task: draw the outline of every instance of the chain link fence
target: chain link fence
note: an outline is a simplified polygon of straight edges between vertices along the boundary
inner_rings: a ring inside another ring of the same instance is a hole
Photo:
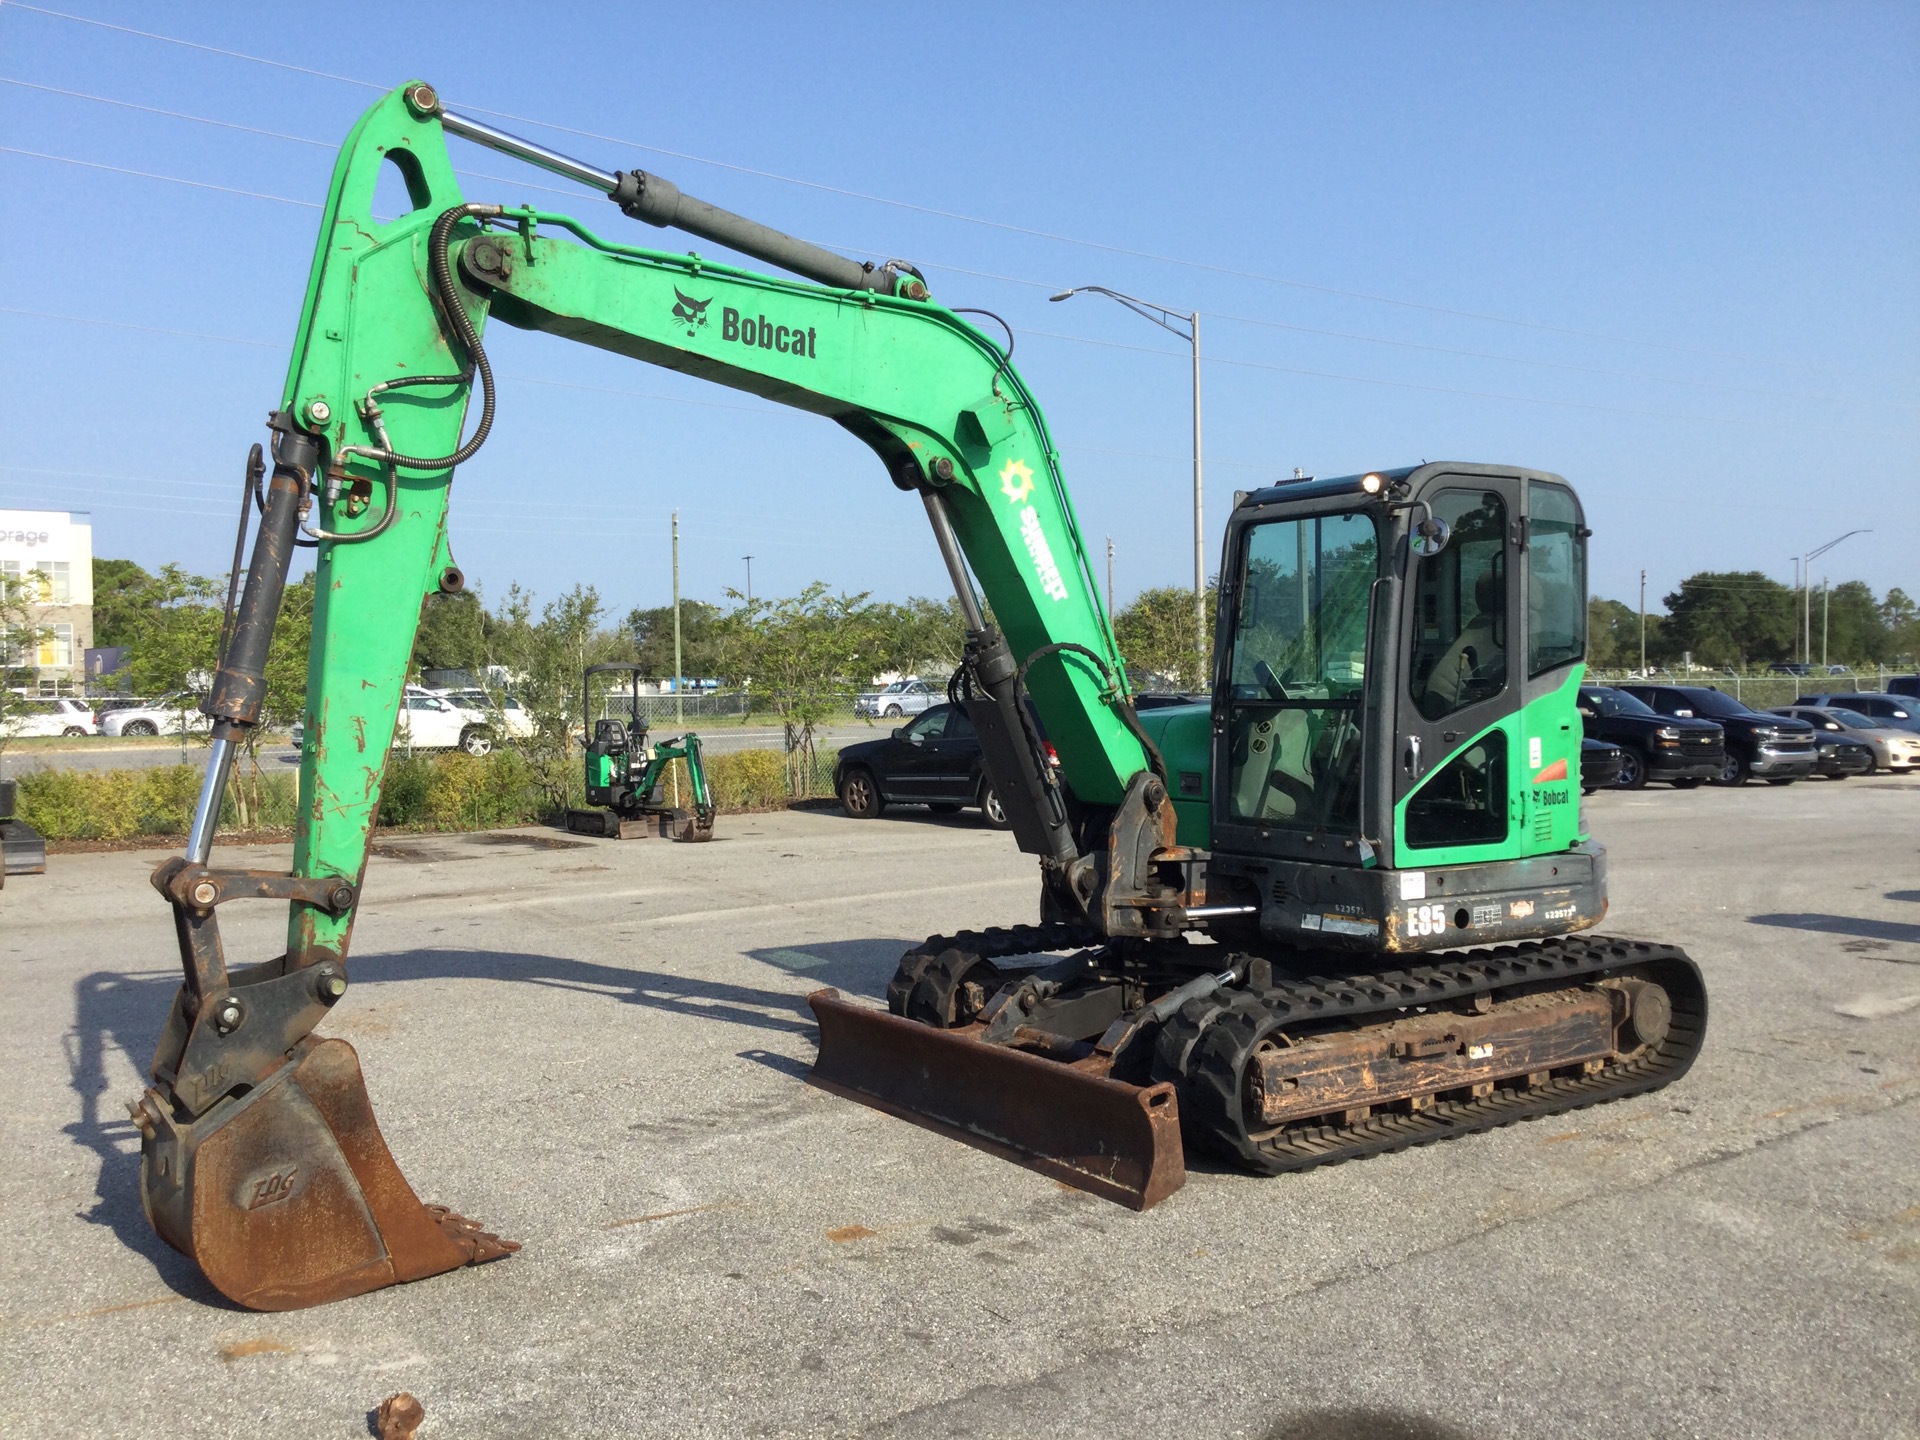
[[[1596,670],[1588,672],[1588,683],[1607,685],[1634,681],[1674,685],[1708,686],[1721,690],[1752,709],[1763,710],[1793,704],[1801,695],[1887,692],[1890,681],[1913,672],[1881,667],[1832,673],[1819,669],[1804,676],[1766,672],[1734,673],[1696,666],[1689,670],[1652,669],[1646,672],[1619,670]]]

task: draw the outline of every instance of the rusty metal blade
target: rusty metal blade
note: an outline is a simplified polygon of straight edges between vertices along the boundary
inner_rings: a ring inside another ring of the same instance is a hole
[[[193,1124],[162,1123],[146,1135],[141,1176],[148,1213],[164,1239],[193,1257],[214,1287],[238,1304],[257,1310],[286,1310],[321,1304],[499,1257],[520,1248],[441,1208],[421,1204],[394,1161],[375,1122],[356,1054],[345,1041],[303,1041],[286,1063],[246,1095],[218,1104]]]
[[[808,995],[821,1029],[820,1050],[809,1083],[1008,1159],[1073,1186],[1137,1210],[1145,1210],[1180,1188],[1186,1180],[1176,1101],[1171,1085],[1134,1086],[1082,1068],[972,1038],[978,1031],[946,1031],[850,1003],[830,988]]]

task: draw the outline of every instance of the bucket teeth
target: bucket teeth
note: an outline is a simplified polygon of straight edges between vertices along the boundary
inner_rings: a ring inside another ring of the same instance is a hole
[[[480,1264],[505,1257],[522,1249],[520,1242],[506,1239],[484,1229],[476,1222],[441,1205],[429,1204],[424,1207],[428,1215],[440,1228],[443,1233],[466,1253],[468,1264]]]

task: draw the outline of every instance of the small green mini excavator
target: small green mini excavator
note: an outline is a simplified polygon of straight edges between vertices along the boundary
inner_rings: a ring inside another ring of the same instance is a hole
[[[699,736],[691,732],[668,740],[649,742],[649,722],[640,704],[639,677],[644,667],[631,662],[610,662],[589,666],[584,673],[583,714],[592,730],[585,747],[585,794],[589,809],[568,810],[567,827],[571,832],[626,839],[663,835],[680,842],[704,842],[712,838],[715,811],[707,781]],[[593,718],[595,676],[624,675],[628,681],[629,714],[626,720],[608,716]],[[682,761],[688,778],[691,806],[681,806],[661,793],[674,760]]]
[[[1136,713],[1045,420],[1007,354],[900,263],[858,263],[697,200],[645,171],[605,172],[446,108],[431,86],[414,82],[378,101],[350,134],[335,169],[267,467],[256,445],[245,484],[260,517],[245,586],[207,707],[215,731],[186,852],[152,877],[173,908],[185,975],[139,1101],[143,1197],[154,1227],[238,1304],[267,1309],[312,1305],[500,1256],[516,1247],[454,1213],[420,1203],[382,1142],[353,1048],[312,1032],[340,997],[387,754],[422,599],[462,587],[444,525],[452,473],[486,442],[496,401],[482,334],[489,320],[589,344],[827,417],[871,447],[891,484],[923,506],[968,629],[951,692],[971,718],[1018,847],[1038,858],[1038,923],[933,937],[901,960],[882,1009],[819,991],[817,1083],[1139,1209],[1182,1184],[1186,1143],[1266,1174],[1376,1154],[1660,1087],[1686,1072],[1704,1037],[1707,1002],[1697,967],[1673,946],[1584,935],[1606,912],[1604,851],[1587,835],[1578,795],[1587,530],[1575,492],[1555,475],[1512,466],[1441,463],[1278,485],[1240,496],[1226,529],[1209,701]],[[214,823],[238,743],[260,721],[265,658],[292,552],[302,534],[319,546],[299,815],[290,875],[212,865]],[[633,220],[682,230],[800,278],[606,240],[568,215],[466,200],[445,151],[452,134],[597,189]],[[218,907],[249,898],[289,905],[285,953],[230,971],[219,938]],[[371,213],[382,168],[402,178],[412,209],[388,220]],[[481,415],[461,439],[475,381]]]

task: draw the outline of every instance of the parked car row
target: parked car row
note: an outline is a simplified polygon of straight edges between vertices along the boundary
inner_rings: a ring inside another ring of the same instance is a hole
[[[406,687],[392,745],[396,749],[458,749],[477,757],[490,753],[501,731],[507,739],[528,739],[535,733],[534,721],[518,700],[510,695],[496,699],[477,689],[433,691],[410,685]],[[290,743],[297,749],[304,745],[304,724],[296,723],[290,732]]]
[[[212,723],[200,709],[200,696],[182,692],[152,700],[117,702],[113,699],[28,698],[11,707],[5,726],[6,738],[65,736],[145,737],[207,733]],[[497,737],[526,740],[534,735],[534,720],[514,696],[492,697],[480,690],[431,691],[408,685],[394,743],[395,748],[459,748],[477,756],[489,753]],[[296,749],[304,743],[303,725],[295,723],[290,739]]]
[[[1758,712],[1714,687],[1637,683],[1581,687],[1578,702],[1587,744],[1583,749],[1582,786],[1587,792],[1604,788],[1639,789],[1652,780],[1690,789],[1704,782],[1736,787],[1754,776],[1782,786],[1815,774],[1837,779],[1883,770],[1905,772],[1920,768],[1920,706],[1900,695],[1863,693],[1802,695],[1791,705]],[[1590,753],[1595,743],[1619,748],[1618,759]]]
[[[97,717],[87,701],[64,698],[19,698],[10,706],[4,723],[6,739],[14,738],[94,735],[99,733]]]

